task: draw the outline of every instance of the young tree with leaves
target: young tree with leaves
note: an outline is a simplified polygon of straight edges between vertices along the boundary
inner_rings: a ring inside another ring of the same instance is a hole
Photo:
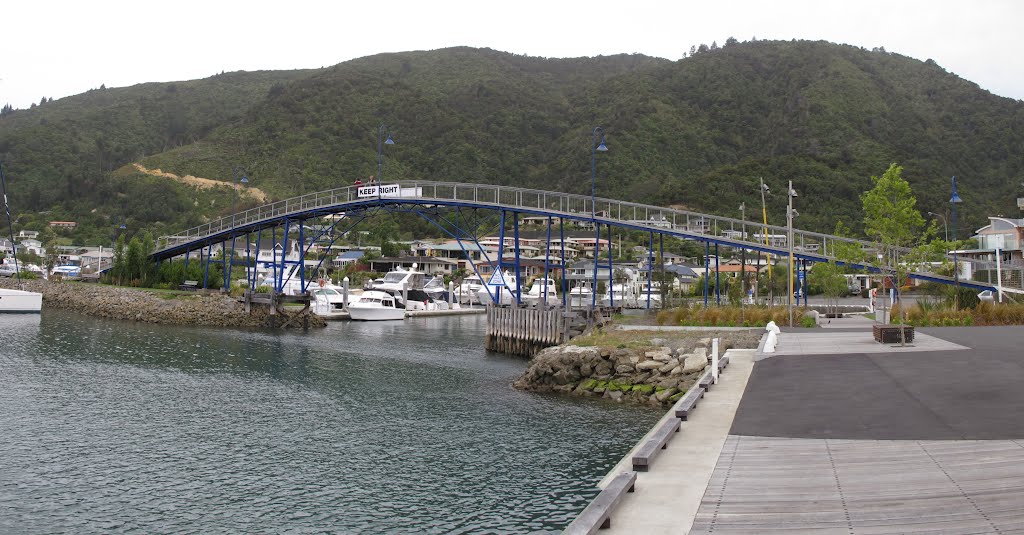
[[[893,163],[881,177],[871,177],[874,184],[874,188],[861,196],[865,217],[864,221],[866,234],[879,245],[882,256],[882,268],[894,275],[893,285],[898,288],[906,278],[911,267],[907,262],[909,258],[897,258],[895,250],[913,247],[917,242],[925,222],[919,211],[915,208],[916,199],[913,195],[909,184],[902,176],[902,167]],[[897,304],[900,305],[900,295],[897,291]],[[901,339],[905,343],[904,334],[901,328]]]

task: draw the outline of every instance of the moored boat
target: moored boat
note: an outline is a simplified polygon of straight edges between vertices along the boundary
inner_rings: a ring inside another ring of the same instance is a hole
[[[39,313],[41,310],[42,294],[37,292],[0,288],[0,313]]]
[[[523,297],[523,301],[529,304],[535,304],[539,302],[544,302],[549,305],[553,305],[561,303],[557,291],[557,287],[553,279],[549,278],[538,278],[532,284],[529,290]]]
[[[37,313],[41,312],[42,297],[41,293],[15,289],[0,289],[0,312],[9,313]],[[17,258],[17,248],[14,241],[13,226],[11,222],[9,204],[6,189],[6,182],[3,171],[2,162],[0,162],[0,187],[2,192],[8,227],[10,231],[10,239],[12,254],[14,276],[18,278],[18,285],[22,283]],[[4,258],[4,265],[8,262]]]
[[[405,318],[405,309],[401,308],[396,298],[389,293],[375,290],[367,290],[360,295],[358,300],[349,304],[349,313],[352,320],[374,321],[395,320],[401,320]]]

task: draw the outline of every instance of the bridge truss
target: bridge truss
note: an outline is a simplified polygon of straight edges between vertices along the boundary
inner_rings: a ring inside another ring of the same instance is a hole
[[[565,221],[590,223],[600,243],[602,226],[610,239],[613,228],[644,232],[649,235],[652,257],[655,238],[667,236],[705,243],[705,265],[710,279],[711,247],[715,250],[716,273],[719,246],[789,258],[788,244],[773,241],[771,237],[787,235],[789,228],[725,217],[602,198],[505,186],[427,181],[398,181],[389,194],[370,196],[359,196],[358,186],[348,186],[299,196],[236,213],[158,240],[157,249],[151,256],[156,261],[170,259],[198,251],[208,264],[214,247],[219,245],[225,263],[230,243],[232,260],[237,239],[244,236],[247,245],[254,234],[259,238],[267,230],[275,237],[281,227],[285,245],[296,226],[301,254],[304,259],[312,243],[328,234],[333,240],[349,231],[367,216],[380,211],[408,211],[422,216],[460,244],[479,239],[479,220],[468,216],[472,211],[485,210],[501,213],[499,230],[504,238],[506,216],[511,215],[513,230],[517,235],[520,215],[547,217],[549,243],[552,230],[552,220],[558,219],[560,232]],[[793,229],[793,253],[797,269],[804,269],[812,263],[832,261],[868,272],[886,273],[881,262],[845,262],[832,256],[840,244],[852,244],[861,250],[866,258],[879,258],[877,243]],[[964,276],[955,279],[935,272],[937,264],[927,264],[908,273],[911,278],[984,290],[996,290],[996,280],[977,281],[977,273],[991,273],[997,268],[993,262],[947,256],[943,262],[956,262]],[[1009,271],[1004,267],[1003,291],[1022,293],[1022,270],[1018,265]],[[339,214],[329,228],[311,236],[305,236],[305,222]],[[282,277],[288,263],[282,254],[278,262],[276,291],[281,291]],[[910,254],[910,250],[897,248],[888,251],[897,264]],[[499,268],[512,267],[511,262],[487,258]],[[228,289],[230,268],[224,272],[224,287]],[[597,254],[595,249],[594,277],[598,273]],[[518,238],[515,253],[515,264],[519,259]],[[303,292],[310,282],[302,280]],[[258,281],[250,280],[251,289]]]

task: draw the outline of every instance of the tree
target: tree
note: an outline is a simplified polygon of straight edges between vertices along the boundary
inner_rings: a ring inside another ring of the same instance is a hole
[[[916,201],[909,184],[902,176],[902,167],[893,162],[882,177],[871,177],[874,184],[874,188],[863,194],[862,200],[865,217],[864,221],[866,234],[877,243],[882,254],[882,267],[894,275],[894,286],[898,287],[904,280],[911,266],[909,257],[897,258],[897,249],[913,247],[918,239],[920,229],[924,226],[924,219],[915,207]],[[897,291],[897,305],[901,296]],[[901,341],[905,343],[901,328]]]

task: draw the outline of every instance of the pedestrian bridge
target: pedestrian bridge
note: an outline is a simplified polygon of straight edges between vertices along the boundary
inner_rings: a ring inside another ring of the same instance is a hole
[[[589,196],[495,185],[428,181],[400,181],[382,186],[347,186],[299,196],[239,212],[158,240],[157,249],[151,256],[156,262],[196,251],[232,243],[235,238],[282,226],[343,214],[345,218],[334,218],[334,222],[349,220],[353,225],[367,215],[381,210],[413,212],[429,219],[453,238],[472,241],[477,238],[460,227],[459,218],[451,216],[469,208],[512,214],[517,225],[519,215],[547,217],[549,232],[554,219],[561,226],[566,220],[589,224],[599,235],[601,227],[624,229],[649,233],[653,247],[655,235],[694,240],[712,246],[720,246],[786,257],[790,254],[787,242],[765,238],[787,236],[789,228],[708,214]],[[878,246],[871,242],[807,231],[793,228],[793,254],[797,262],[809,263],[839,260],[832,256],[839,243],[854,244],[864,252],[864,258],[878,258]],[[995,263],[958,258],[962,276],[959,280],[932,271],[940,262],[931,263],[909,274],[912,278],[985,290],[996,290],[996,280],[976,280],[979,273],[992,274],[996,269]],[[1003,268],[1003,291],[1022,292],[1021,267]],[[880,273],[883,269],[874,262],[847,263],[848,266]],[[896,249],[891,252],[899,262],[910,253],[909,249]],[[948,256],[944,259],[952,264],[954,257]]]

